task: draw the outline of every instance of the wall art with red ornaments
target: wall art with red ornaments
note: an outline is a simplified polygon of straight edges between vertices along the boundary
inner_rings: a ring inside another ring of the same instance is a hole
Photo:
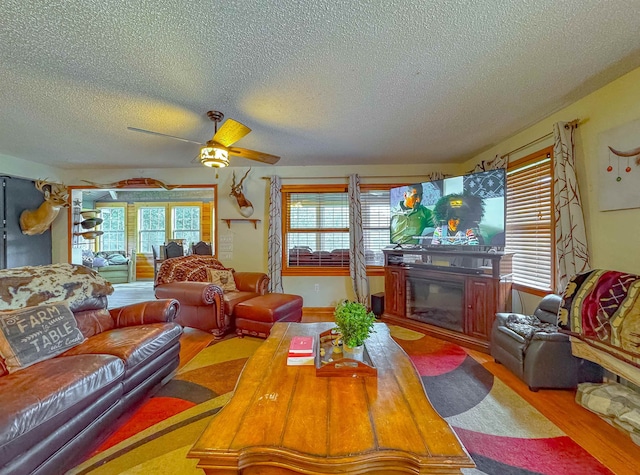
[[[640,208],[640,120],[636,120],[603,132],[599,137],[599,159],[598,163],[599,189],[599,202],[601,211],[635,208]]]

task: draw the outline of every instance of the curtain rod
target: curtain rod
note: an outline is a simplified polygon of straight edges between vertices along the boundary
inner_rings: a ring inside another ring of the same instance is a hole
[[[297,179],[295,180],[304,179],[348,179],[348,176],[309,176],[301,177],[303,176],[293,177],[281,177],[282,180],[287,179]],[[373,178],[415,178],[416,175],[406,175],[386,176],[388,175],[380,176],[367,176],[359,175],[359,178],[364,178],[368,179]],[[269,180],[271,179],[271,176],[263,176],[262,179]],[[417,175],[427,177],[429,176],[426,173],[425,175]]]
[[[510,155],[527,148],[532,145],[548,138],[552,137],[555,134],[552,132],[544,135],[534,140],[511,151],[507,153],[500,156],[500,158],[504,158],[510,156]],[[583,123],[587,121],[580,121],[580,119],[575,119],[566,123],[564,127],[567,129],[574,127],[578,127],[581,124],[585,124]]]

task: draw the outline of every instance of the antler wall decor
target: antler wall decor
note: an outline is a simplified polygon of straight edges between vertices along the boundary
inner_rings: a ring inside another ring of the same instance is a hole
[[[250,217],[253,214],[254,210],[252,203],[244,196],[242,189],[242,185],[245,179],[248,175],[251,169],[250,167],[249,169],[237,185],[236,186],[236,182],[235,172],[233,172],[233,179],[231,187],[231,191],[229,196],[233,196],[236,200],[239,208],[240,214],[246,218]]]
[[[179,187],[179,185],[168,185],[159,180],[151,178],[133,178],[107,184],[101,184],[85,180],[81,180],[98,188],[112,188],[116,189],[129,188],[137,188],[141,187],[148,188],[162,188],[166,190],[170,190]]]

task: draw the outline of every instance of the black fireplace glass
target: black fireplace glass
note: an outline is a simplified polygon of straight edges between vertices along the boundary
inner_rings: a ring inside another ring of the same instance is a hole
[[[434,325],[458,332],[463,332],[464,315],[463,308],[464,282],[444,282],[418,277],[409,276],[406,280],[406,316],[411,319]]]

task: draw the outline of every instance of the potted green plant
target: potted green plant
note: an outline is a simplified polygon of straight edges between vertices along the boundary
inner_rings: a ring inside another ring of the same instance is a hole
[[[373,331],[373,325],[375,321],[375,315],[362,304],[358,302],[348,301],[343,301],[336,306],[334,313],[335,322],[342,337],[344,356],[350,358],[362,361],[365,341]]]

